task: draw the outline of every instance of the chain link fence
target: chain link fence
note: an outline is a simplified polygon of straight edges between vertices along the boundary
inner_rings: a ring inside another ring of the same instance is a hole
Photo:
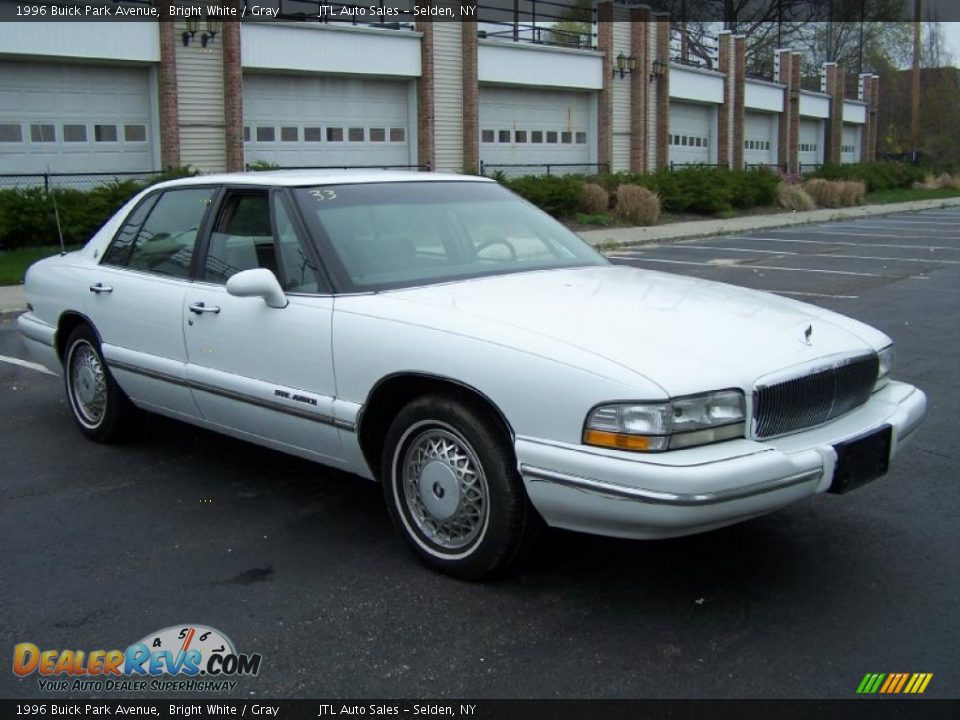
[[[84,191],[107,184],[129,180],[144,181],[159,175],[161,171],[147,171],[127,172],[118,172],[51,173],[21,174],[0,174],[0,189],[14,189],[41,188],[46,192],[56,189],[72,189]]]

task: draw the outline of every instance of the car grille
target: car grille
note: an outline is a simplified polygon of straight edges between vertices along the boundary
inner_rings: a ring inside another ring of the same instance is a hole
[[[869,398],[877,379],[879,364],[877,354],[852,359],[836,366],[816,371],[810,374],[765,386],[756,386],[753,397],[754,435],[758,438],[769,438],[820,425],[840,416],[864,404]]]

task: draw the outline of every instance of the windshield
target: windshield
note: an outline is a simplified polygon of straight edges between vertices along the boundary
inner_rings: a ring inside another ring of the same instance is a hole
[[[609,264],[604,257],[554,219],[493,182],[421,182],[377,183],[299,188],[294,191],[298,203],[340,285],[347,291],[368,291],[445,282],[451,280],[536,270]]]

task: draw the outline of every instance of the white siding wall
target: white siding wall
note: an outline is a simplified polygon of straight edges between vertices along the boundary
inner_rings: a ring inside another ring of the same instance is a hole
[[[517,84],[530,85],[545,88],[569,88],[595,90],[602,88],[602,54],[595,52],[524,43],[514,43],[495,40],[480,40],[478,44],[478,79],[482,83]]]
[[[463,168],[463,98],[462,27],[460,23],[450,22],[438,22],[433,24],[434,40],[434,99],[436,171],[447,171],[460,172]]]
[[[148,21],[113,22],[84,20],[83,22],[0,22],[0,53],[48,56],[59,58],[107,59],[113,62],[160,62],[158,22]]]
[[[865,124],[866,120],[866,105],[860,102],[852,101],[845,101],[843,105],[843,122],[848,123]]]
[[[622,80],[618,75],[613,79],[612,138],[612,172],[629,171],[631,131],[630,119],[631,99],[631,77],[628,73]],[[630,45],[631,35],[629,22],[618,22],[613,25],[613,45],[612,54],[614,66],[617,55],[622,52],[626,56],[630,56]]]
[[[244,68],[254,69],[338,73],[361,75],[416,77],[421,74],[420,55],[420,33],[360,27],[340,24],[320,24],[307,22],[292,24],[244,22],[242,26],[242,61]]]
[[[225,130],[223,86],[222,36],[218,36],[205,48],[201,47],[200,37],[202,31],[198,31],[192,43],[187,48],[178,43],[176,51],[181,154],[181,162],[203,172],[224,171],[226,164]],[[176,29],[178,36],[186,27],[178,22]]]

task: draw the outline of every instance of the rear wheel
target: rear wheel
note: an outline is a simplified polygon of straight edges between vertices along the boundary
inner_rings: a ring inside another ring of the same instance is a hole
[[[90,439],[99,442],[111,442],[121,439],[130,429],[136,413],[135,408],[114,380],[103,359],[98,338],[89,326],[81,325],[72,332],[68,339],[64,356],[64,374],[66,395],[74,418],[82,433]]]
[[[505,434],[483,409],[470,404],[442,396],[427,396],[413,401],[400,411],[388,431],[382,461],[382,477],[386,502],[392,518],[416,553],[432,567],[458,577],[479,579],[506,568],[514,559],[523,545],[530,526],[532,513]]]

